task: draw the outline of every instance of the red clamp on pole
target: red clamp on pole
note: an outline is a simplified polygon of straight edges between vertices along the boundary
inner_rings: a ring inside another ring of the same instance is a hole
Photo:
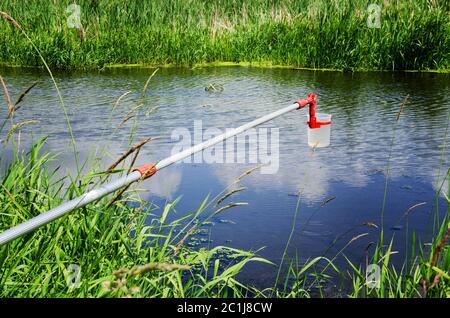
[[[138,171],[141,175],[142,178],[145,179],[150,177],[156,173],[157,171],[157,167],[152,163],[148,164],[145,164],[134,169],[133,168],[133,172],[136,171]]]
[[[314,115],[315,113],[316,99],[317,95],[313,93],[309,93],[311,94],[308,94],[307,98],[301,99],[295,102],[296,103],[299,105],[298,109],[304,108],[305,106],[310,105],[310,112],[311,110],[311,106],[314,110]]]
[[[313,93],[309,93],[307,98],[299,100],[296,102],[299,106],[298,109],[304,108],[304,107],[308,105],[309,107],[309,119],[308,124],[311,129],[319,128],[324,125],[328,125],[332,123],[331,121],[323,122],[321,122],[317,121],[316,114],[316,110],[315,110],[317,102],[316,101],[317,96]]]

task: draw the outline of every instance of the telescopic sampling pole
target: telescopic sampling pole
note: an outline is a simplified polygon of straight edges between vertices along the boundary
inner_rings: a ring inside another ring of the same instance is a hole
[[[160,161],[155,164],[149,164],[143,165],[135,169],[128,175],[113,181],[98,188],[90,191],[55,208],[41,214],[25,222],[11,228],[0,234],[0,245],[7,243],[48,223],[60,217],[73,210],[84,206],[102,197],[128,185],[134,182],[146,179],[154,174],[158,171],[186,158],[194,154],[254,127],[280,116],[293,110],[300,109],[306,106],[310,106],[310,120],[308,123],[311,129],[316,127],[318,123],[315,116],[316,94],[310,93],[307,98],[299,100],[291,105],[257,119],[211,139],[203,142],[181,152],[173,155]]]

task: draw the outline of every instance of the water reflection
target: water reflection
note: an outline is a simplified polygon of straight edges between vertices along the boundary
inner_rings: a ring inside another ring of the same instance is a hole
[[[173,169],[167,169],[166,173],[162,174],[157,174],[152,178],[151,182],[147,182],[145,186],[152,194],[170,200],[174,200],[182,178],[182,170],[175,168]]]

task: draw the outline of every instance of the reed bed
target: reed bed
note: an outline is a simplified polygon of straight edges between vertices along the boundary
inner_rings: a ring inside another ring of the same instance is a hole
[[[373,13],[369,8],[372,0],[338,0],[334,1],[318,0],[301,0],[271,1],[267,0],[209,1],[191,0],[157,1],[79,0],[81,26],[77,29],[68,27],[67,18],[75,13],[66,11],[71,1],[21,1],[5,0],[1,3],[0,40],[0,62],[8,64],[38,66],[43,62],[27,39],[20,32],[25,30],[50,66],[54,68],[96,69],[111,65],[133,64],[170,65],[190,65],[221,62],[248,63],[255,65],[279,65],[310,68],[327,68],[345,70],[450,70],[450,6],[448,1],[428,0],[407,1],[387,0],[380,2],[380,28],[373,28]]]

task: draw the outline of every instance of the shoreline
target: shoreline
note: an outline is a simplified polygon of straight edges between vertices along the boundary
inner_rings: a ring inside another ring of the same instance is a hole
[[[166,68],[194,69],[220,67],[239,67],[248,68],[271,69],[282,69],[306,71],[321,72],[357,73],[373,73],[389,72],[412,73],[425,73],[446,74],[450,74],[450,69],[409,70],[388,70],[366,69],[359,69],[351,70],[327,68],[316,68],[302,67],[291,65],[272,64],[271,62],[240,62],[214,61],[216,62],[195,63],[190,65],[188,64],[180,64],[136,63],[124,63],[108,64],[98,68],[89,68],[85,69],[81,68],[57,68],[53,67],[52,70],[59,71],[65,71],[70,72],[74,71],[79,72],[88,72],[97,71],[101,72],[106,70],[119,69],[143,69]],[[44,69],[44,66],[24,65],[6,63],[0,62],[0,68],[22,69]]]

